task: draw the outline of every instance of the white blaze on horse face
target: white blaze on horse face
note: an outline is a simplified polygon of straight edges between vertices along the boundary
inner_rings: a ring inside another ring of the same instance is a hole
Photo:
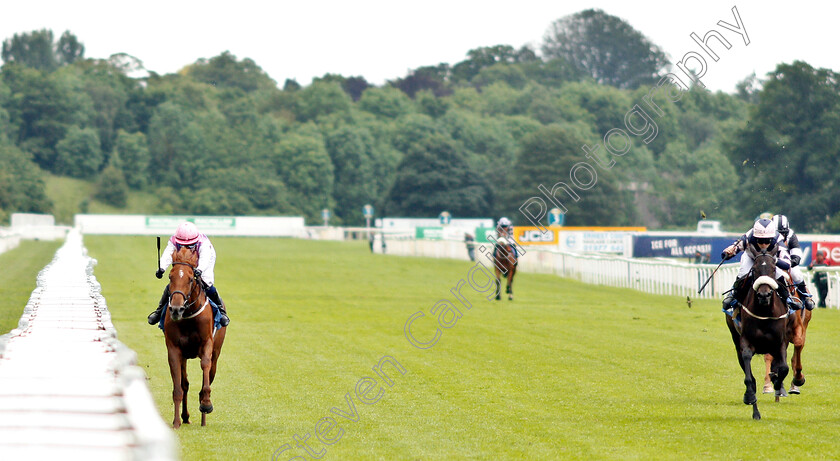
[[[184,276],[183,270],[181,268],[179,271],[179,276],[183,278]]]

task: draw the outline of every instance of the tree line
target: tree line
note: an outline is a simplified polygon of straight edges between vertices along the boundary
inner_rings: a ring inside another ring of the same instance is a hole
[[[155,193],[147,212],[216,215],[304,215],[309,223],[319,223],[322,208],[333,210],[332,224],[363,224],[362,205],[372,203],[380,216],[435,216],[445,210],[457,217],[511,217],[519,224],[527,224],[518,208],[543,185],[549,188],[587,157],[581,146],[598,144],[611,129],[624,126],[624,115],[647,94],[669,67],[668,56],[624,21],[599,10],[587,10],[551,23],[540,50],[501,44],[470,50],[463,61],[419,67],[381,86],[370,85],[362,76],[325,75],[304,86],[290,79],[280,86],[252,60],[225,53],[189,64],[176,74],[160,75],[143,70],[140,59],[120,53],[105,59],[85,58],[83,43],[67,30],[57,41],[49,30],[20,33],[3,41],[0,77],[0,209],[5,216],[14,211],[50,212],[52,205],[45,191],[45,173],[96,182],[96,199],[120,208],[134,190]],[[693,227],[702,213],[735,229],[748,225],[758,213],[768,210],[787,214],[800,231],[839,231],[837,172],[828,167],[840,152],[836,129],[840,99],[835,72],[796,62],[781,64],[761,82],[753,76],[740,83],[735,94],[691,89],[677,101],[659,100],[658,135],[650,144],[636,138],[615,169],[599,170],[597,184],[569,204],[566,225],[639,225],[654,228]]]

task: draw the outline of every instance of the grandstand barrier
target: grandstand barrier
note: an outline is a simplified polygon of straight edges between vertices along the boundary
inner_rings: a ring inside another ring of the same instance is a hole
[[[0,458],[6,459],[169,460],[177,457],[176,442],[173,432],[161,419],[147,386],[145,373],[136,364],[136,354],[118,340],[101,288],[93,273],[96,261],[86,255],[80,231],[71,231],[51,262],[38,274],[36,286],[15,329],[0,338]]]
[[[720,267],[701,294],[697,291],[715,270],[717,264],[695,264],[664,258],[644,259],[602,254],[580,254],[547,247],[529,246],[524,248],[525,254],[520,257],[518,270],[525,272],[552,274],[586,283],[639,290],[646,293],[708,299],[720,299],[731,287],[739,268],[737,259]],[[386,236],[387,253],[392,255],[469,260],[465,241],[445,240],[424,240],[406,236]],[[821,267],[820,270],[830,273],[827,303],[829,307],[840,308],[840,267]],[[492,253],[492,244],[478,244],[475,252],[476,260],[492,268],[493,262],[488,258]],[[802,270],[809,288],[816,297],[816,290],[811,280],[812,271]],[[381,253],[381,241],[374,248]],[[377,234],[376,238],[381,240],[381,235]]]
[[[135,235],[170,236],[183,221],[193,221],[201,232],[211,236],[274,237],[294,237],[307,238],[303,217],[216,216],[187,216],[123,215],[107,215],[77,214],[74,219],[76,227],[84,234],[115,235]]]
[[[21,237],[15,234],[7,233],[0,231],[0,254],[18,247],[21,241]]]
[[[70,228],[67,226],[56,226],[54,216],[47,214],[23,213],[12,213],[10,221],[11,225],[9,229],[10,233],[18,235],[23,239],[36,240],[56,240],[63,239],[66,235]]]

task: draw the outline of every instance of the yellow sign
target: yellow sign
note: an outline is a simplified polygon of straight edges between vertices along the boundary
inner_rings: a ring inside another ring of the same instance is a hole
[[[549,229],[545,232],[541,231],[538,227],[516,226],[513,231],[513,237],[519,245],[558,245],[558,237],[556,229]]]

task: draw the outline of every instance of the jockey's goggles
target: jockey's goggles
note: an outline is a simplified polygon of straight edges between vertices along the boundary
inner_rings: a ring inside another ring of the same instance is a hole
[[[773,239],[769,237],[764,237],[766,238],[756,238],[756,242],[757,244],[761,244],[768,245],[772,243]]]
[[[197,243],[195,243],[187,245],[177,244],[176,242],[176,250],[178,250],[183,247],[184,248],[186,248],[190,250],[195,250],[197,246]]]

